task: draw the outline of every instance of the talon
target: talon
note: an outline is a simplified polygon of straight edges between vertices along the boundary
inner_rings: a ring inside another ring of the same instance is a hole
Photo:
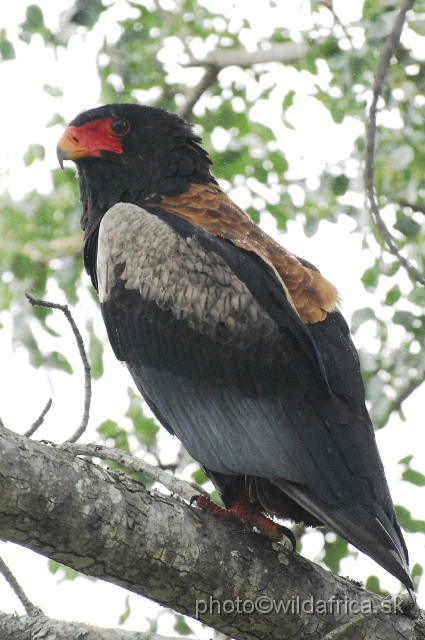
[[[276,529],[278,533],[286,537],[290,542],[292,546],[292,552],[296,552],[296,539],[292,531],[288,528],[282,525],[277,525],[277,529]]]

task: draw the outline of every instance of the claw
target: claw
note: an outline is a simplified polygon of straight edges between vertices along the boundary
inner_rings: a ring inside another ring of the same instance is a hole
[[[286,537],[290,542],[292,546],[292,552],[296,552],[296,539],[292,531],[288,528],[282,525],[277,525],[277,532],[282,535]]]

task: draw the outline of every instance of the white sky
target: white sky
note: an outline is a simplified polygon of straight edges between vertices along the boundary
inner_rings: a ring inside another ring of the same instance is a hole
[[[49,170],[57,165],[55,150],[61,127],[46,129],[45,125],[56,111],[71,120],[78,112],[98,104],[100,85],[96,71],[96,53],[106,34],[112,41],[118,36],[111,19],[125,16],[126,3],[120,0],[104,15],[95,31],[86,38],[74,35],[67,50],[58,51],[57,61],[36,36],[30,47],[17,40],[17,25],[24,20],[27,2],[0,3],[0,23],[14,43],[18,59],[0,65],[0,119],[3,124],[0,152],[0,187],[9,188],[13,197],[18,198],[32,188],[47,193],[51,187]],[[35,419],[51,394],[54,406],[36,437],[59,441],[69,436],[80,422],[82,407],[82,367],[67,325],[59,313],[51,323],[65,338],[55,341],[54,348],[63,352],[73,365],[77,375],[71,377],[61,372],[31,369],[25,350],[12,351],[10,320],[3,314],[4,329],[0,331],[0,387],[2,391],[0,413],[7,427],[23,433]],[[61,619],[77,619],[107,627],[118,626],[118,617],[124,610],[125,590],[110,585],[81,578],[58,586],[57,577],[48,572],[46,559],[12,544],[0,543],[0,552],[34,603],[42,607],[46,614]],[[311,79],[288,68],[281,81],[299,92],[296,105],[288,115],[296,130],[278,129],[278,139],[287,152],[293,176],[306,175],[314,177],[321,172],[325,163],[332,164],[349,155],[353,141],[361,132],[360,124],[348,118],[342,127],[336,127],[327,112],[310,97]],[[314,238],[306,238],[298,221],[289,223],[287,235],[277,237],[291,251],[310,260],[338,287],[344,301],[344,313],[348,319],[356,308],[377,305],[377,296],[367,293],[360,282],[361,273],[372,263],[372,256],[362,250],[360,235],[353,233],[353,223],[344,216],[336,225],[323,222]],[[420,447],[423,410],[419,391],[404,404],[406,423],[394,417],[388,427],[378,432],[377,437],[394,501],[407,507],[414,517],[423,519],[423,489],[399,481],[401,471],[398,460],[409,454],[415,453],[414,468],[425,469],[425,448]],[[121,417],[128,407],[127,388],[131,383],[125,368],[116,362],[107,345],[104,377],[94,384],[91,427],[82,440],[88,442],[96,438],[95,429],[105,418],[112,418],[125,425],[127,419]],[[244,46],[252,49],[257,36],[266,34],[284,14],[285,26],[294,31],[308,24],[308,5],[305,1],[280,0],[277,10],[266,12],[263,1],[236,0],[234,11],[235,22],[243,15],[250,21],[251,31],[244,32]],[[379,576],[383,587],[395,593],[398,582],[361,553],[356,560],[343,560],[341,573],[360,580],[371,573]],[[131,616],[123,628],[147,630],[146,615],[153,617],[158,607],[130,593]],[[93,317],[97,334],[106,338],[99,312],[87,293],[75,310],[74,317],[82,329],[88,317]],[[55,26],[59,12],[71,4],[70,0],[43,0],[38,3],[44,11],[47,25]],[[46,160],[24,169],[22,157],[29,143],[40,143],[46,147]],[[412,565],[423,562],[425,538],[422,534],[406,534]],[[24,611],[0,575],[0,609],[7,612]],[[361,2],[334,1],[334,7],[344,22],[358,18]],[[321,547],[322,535],[316,532],[306,537],[302,554],[316,560]],[[172,634],[173,617],[163,612],[158,633]],[[355,337],[356,346],[370,343],[371,335],[366,324]],[[64,94],[62,98],[52,98],[43,91],[43,84],[59,86]],[[229,9],[228,0],[209,0],[204,3],[214,10]],[[276,236],[275,221],[271,216],[263,216],[262,226]],[[255,118],[268,122],[271,112],[258,103]],[[173,451],[176,443],[162,429],[161,438],[165,449]],[[63,295],[52,286],[46,298],[63,303]],[[46,336],[39,332],[41,348],[53,348]],[[188,622],[205,639],[211,635],[194,622]],[[243,189],[232,194],[243,207],[245,197]],[[326,85],[327,77],[325,68],[320,81]]]

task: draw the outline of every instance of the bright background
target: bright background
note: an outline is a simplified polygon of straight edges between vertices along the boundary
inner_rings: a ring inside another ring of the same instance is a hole
[[[27,1],[0,4],[0,23],[15,46],[16,59],[0,65],[0,120],[2,124],[0,154],[0,187],[9,189],[13,199],[19,199],[32,188],[46,194],[52,187],[49,170],[57,166],[55,149],[62,127],[46,128],[46,124],[57,110],[70,120],[80,111],[97,105],[100,89],[96,65],[97,52],[105,37],[112,41],[118,37],[114,20],[125,17],[129,10],[126,3],[117,1],[103,14],[97,27],[86,37],[73,35],[67,49],[60,50],[57,59],[36,36],[29,46],[18,40],[18,25],[24,21]],[[49,323],[64,337],[54,345],[66,355],[76,373],[73,377],[56,370],[33,369],[23,348],[12,351],[10,317],[3,313],[1,319],[4,327],[0,332],[0,414],[7,428],[23,433],[38,416],[49,397],[53,397],[53,407],[35,437],[61,442],[73,432],[81,419],[83,396],[82,366],[68,325],[59,311]],[[41,606],[46,614],[59,619],[78,620],[106,627],[115,627],[125,608],[125,590],[108,584],[83,578],[63,582],[47,570],[47,559],[9,543],[0,543],[0,553],[34,604]],[[343,311],[348,320],[355,309],[376,306],[378,297],[365,291],[359,277],[372,262],[370,252],[363,251],[361,234],[353,233],[354,223],[342,216],[336,226],[323,221],[316,235],[307,239],[299,223],[290,222],[285,236],[277,232],[274,217],[263,214],[260,224],[292,252],[308,259],[339,288],[343,301]],[[326,163],[331,164],[349,156],[355,139],[361,132],[361,124],[353,119],[336,128],[327,111],[311,99],[311,78],[294,73],[288,67],[287,82],[291,86],[297,83],[297,102],[289,115],[294,131],[276,126],[279,145],[286,150],[293,177],[309,176],[313,182]],[[415,453],[415,468],[425,469],[425,449],[422,445],[423,403],[420,389],[404,403],[405,423],[394,415],[387,427],[377,432],[377,438],[394,502],[405,505],[417,519],[421,517],[422,497],[420,488],[400,482],[401,469],[398,460],[411,453]],[[88,442],[96,439],[95,427],[108,417],[126,424],[123,416],[128,404],[127,389],[131,382],[125,368],[116,361],[110,349],[106,347],[104,376],[94,384],[90,426],[81,441]],[[341,574],[360,580],[370,573],[380,576],[381,587],[396,593],[399,583],[361,553],[343,560]],[[149,628],[146,617],[157,617],[158,606],[130,593],[131,616],[122,628],[144,630]],[[270,28],[270,17],[260,2],[239,0],[233,10],[246,18],[263,34]],[[72,312],[78,325],[84,328],[87,318],[93,317],[96,332],[104,341],[106,337],[98,308],[87,294]],[[309,18],[306,2],[294,2],[284,1],[286,26],[292,29],[305,28]],[[59,14],[71,4],[68,0],[39,0],[48,27],[54,28],[58,24]],[[23,613],[23,608],[0,575],[0,607],[2,611]],[[360,16],[362,2],[340,0],[333,5],[343,23]],[[46,149],[46,159],[25,168],[22,157],[30,143],[41,143]],[[313,533],[304,539],[302,554],[316,561],[324,540],[320,533]],[[412,564],[423,561],[424,536],[405,534]],[[366,322],[354,337],[357,347],[373,348],[373,336]],[[163,608],[157,633],[173,634],[174,617]],[[254,116],[260,121],[269,122],[274,108],[259,101]],[[164,451],[174,452],[177,444],[163,431],[160,439]],[[53,98],[42,89],[45,84],[61,87],[63,97]],[[63,292],[52,287],[45,299],[65,303]],[[230,194],[242,206],[246,205],[246,194],[241,187]],[[191,620],[190,626],[207,639],[212,634]],[[214,142],[217,150],[226,143],[224,131]],[[37,335],[41,346],[50,339],[40,331]],[[319,81],[326,87],[329,80],[324,69]],[[400,287],[404,286],[406,276],[400,272]],[[187,468],[182,474],[189,479],[191,469]],[[195,84],[197,70],[192,70]],[[425,605],[422,595],[418,600]]]

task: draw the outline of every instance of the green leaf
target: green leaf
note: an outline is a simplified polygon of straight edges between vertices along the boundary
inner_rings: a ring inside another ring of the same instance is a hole
[[[421,473],[412,469],[406,469],[402,474],[402,478],[403,480],[411,483],[418,486],[425,486],[425,476]]]
[[[331,179],[331,185],[332,191],[335,196],[341,196],[345,194],[347,190],[349,183],[349,179],[344,175],[342,174],[338,176]]]
[[[422,575],[423,575],[423,569],[421,565],[417,563],[412,567],[411,572],[411,574],[412,580],[415,586],[415,591],[418,591]]]
[[[310,238],[314,236],[318,230],[320,219],[314,216],[310,215],[308,215],[306,219],[306,221],[304,225],[303,230],[306,236],[306,237]]]
[[[192,633],[192,629],[188,626],[183,616],[179,614],[175,614],[176,619],[176,623],[174,625],[174,630],[181,635],[188,635]]]
[[[102,376],[104,372],[103,359],[103,345],[100,339],[96,336],[94,332],[92,322],[87,323],[87,327],[89,334],[89,351],[88,355],[91,368],[91,372],[93,379],[97,380]]]
[[[129,600],[129,596],[128,594],[125,598],[125,609],[123,613],[119,615],[119,625],[123,625],[129,617],[131,613],[131,610]]]
[[[410,311],[400,310],[394,313],[393,318],[393,323],[404,326],[408,330],[412,329],[412,324],[416,318]]]
[[[109,419],[101,423],[97,429],[97,431],[102,437],[106,442],[109,438],[113,440],[115,448],[120,449],[128,453],[130,452],[130,448],[128,440],[128,434],[124,429],[119,427],[115,421]]]
[[[399,211],[396,216],[397,220],[395,224],[394,223],[394,228],[403,233],[406,237],[411,238],[415,237],[421,230],[421,226],[414,220],[410,218],[403,213]]]
[[[197,469],[199,470],[194,471],[191,475],[193,479],[197,484],[202,486],[204,484],[209,480],[205,473],[202,469]]]
[[[409,28],[413,31],[421,36],[425,36],[425,20],[421,19],[423,20],[413,20],[409,22]]]
[[[407,301],[411,302],[422,309],[425,308],[425,287],[417,286],[411,290],[407,297]]]
[[[60,114],[56,113],[55,113],[46,125],[47,128],[50,128],[59,124],[63,124],[65,123],[65,119]]]
[[[35,160],[44,160],[45,156],[45,149],[42,145],[38,144],[30,144],[28,148],[23,157],[24,163],[26,167],[30,166]]]
[[[73,370],[71,365],[65,357],[60,352],[53,351],[47,356],[45,360],[45,364],[49,367],[61,370],[67,373],[72,374]]]
[[[219,506],[223,508],[225,506],[223,501],[219,493],[214,489],[209,496],[212,501]]]
[[[333,56],[341,54],[341,49],[340,49],[338,40],[334,36],[330,36],[323,41],[318,48],[319,56],[325,58],[329,58]]]
[[[401,297],[401,293],[400,289],[398,285],[396,285],[393,287],[387,292],[386,297],[384,303],[385,305],[390,306],[394,305],[400,298]]]
[[[31,259],[27,256],[20,253],[17,253],[12,257],[11,268],[17,279],[22,281],[26,279],[31,273],[34,268],[34,265]],[[35,307],[34,312],[40,311],[41,307]],[[42,312],[45,314],[45,311]]]
[[[363,274],[361,279],[363,283],[366,288],[375,288],[378,283],[380,272],[379,267],[376,263],[375,265],[365,270]]]
[[[397,517],[398,522],[403,529],[408,532],[415,533],[420,532],[425,534],[425,521],[421,520],[414,520],[411,516],[410,512],[403,506],[395,505],[395,509]]]
[[[135,434],[138,439],[142,443],[148,448],[152,448],[156,446],[156,435],[159,429],[159,427],[153,419],[145,416],[142,407],[142,401],[139,395],[134,392],[131,388],[128,388],[128,393],[130,400],[129,407],[125,415],[130,418],[133,423]]]
[[[1,61],[5,61],[12,60],[16,58],[15,50],[12,43],[6,38],[6,32],[3,28],[0,32],[0,53]]]
[[[286,111],[289,107],[293,105],[295,93],[295,91],[291,90],[285,95],[285,97],[282,104],[283,110]]]
[[[380,584],[379,578],[373,575],[367,578],[365,585],[365,589],[372,592],[382,596],[385,597],[389,596],[391,594],[387,591],[381,589]]]
[[[74,6],[73,12],[69,22],[90,28],[94,26],[99,19],[100,14],[108,8],[102,4],[102,0],[78,0]]]
[[[66,580],[73,581],[78,577],[83,575],[79,572],[66,566],[51,559],[48,559],[48,568],[51,573],[55,574],[59,574],[58,577],[59,577],[58,584]]]
[[[366,322],[372,319],[375,319],[375,313],[373,309],[369,307],[365,307],[357,310],[352,314],[351,323],[351,331],[354,335],[361,325]]]
[[[44,18],[42,10],[36,5],[28,5],[26,12],[26,21],[21,26],[23,30],[32,33],[37,33],[41,32],[44,28]]]
[[[53,97],[60,97],[64,96],[62,91],[58,86],[54,87],[50,85],[46,84],[44,84],[43,89],[47,94]]]
[[[336,536],[335,542],[330,542],[325,539],[324,550],[325,548],[325,553],[322,560],[333,572],[338,573],[340,569],[340,563],[342,559],[349,556],[354,554],[348,550],[348,543],[343,539],[339,536]]]

